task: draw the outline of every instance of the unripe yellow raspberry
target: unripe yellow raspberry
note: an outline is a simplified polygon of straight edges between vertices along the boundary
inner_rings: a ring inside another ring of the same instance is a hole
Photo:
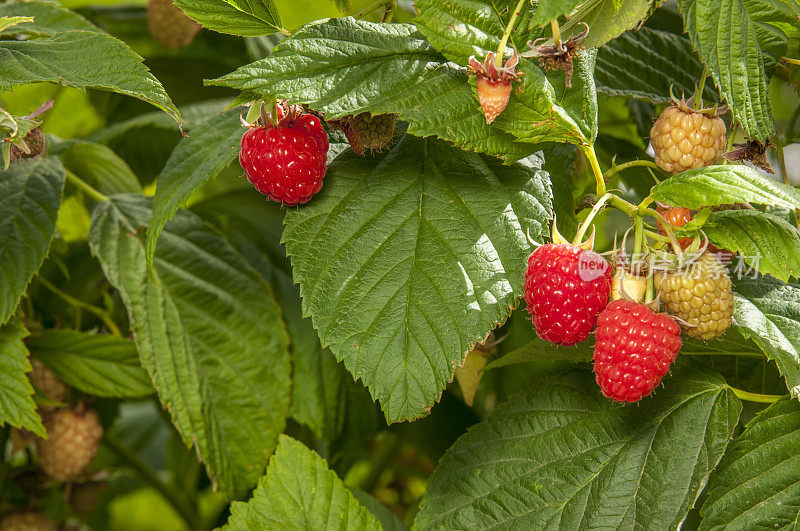
[[[103,434],[103,428],[95,411],[87,411],[81,414],[67,409],[60,409],[45,418],[45,425],[49,439],[38,439],[36,445],[40,464],[45,474],[58,481],[68,481],[76,478],[86,471],[97,452],[100,440]]]
[[[57,402],[64,402],[68,399],[70,392],[69,386],[65,383],[53,372],[41,362],[35,358],[31,358],[32,371],[29,375],[30,382],[43,394],[50,399]]]
[[[722,155],[726,145],[726,127],[721,118],[699,111],[694,111],[684,104],[672,105],[664,110],[651,129],[651,142],[653,146],[657,165],[668,173],[675,174],[688,170],[713,165]]]
[[[731,279],[716,254],[705,251],[699,258],[684,269],[679,270],[655,272],[654,281],[656,289],[660,291],[661,301],[665,305],[667,312],[685,321],[684,330],[690,336],[706,340],[721,336],[731,324],[734,306]]]
[[[23,512],[16,512],[5,515],[0,519],[0,531],[56,531],[57,527],[49,517],[44,513],[36,511],[27,511]]]

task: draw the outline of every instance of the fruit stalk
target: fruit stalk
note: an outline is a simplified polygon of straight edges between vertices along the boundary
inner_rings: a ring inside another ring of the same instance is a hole
[[[109,197],[103,194],[81,179],[71,171],[65,168],[64,168],[66,179],[94,200],[98,202],[109,201]]]
[[[658,166],[655,162],[647,160],[634,160],[618,165],[616,165],[612,168],[605,172],[603,176],[605,182],[618,173],[630,168],[642,166],[647,167],[654,168],[660,170]]]
[[[516,23],[518,17],[521,12],[524,5],[527,0],[519,0],[519,1],[506,28],[499,45],[494,60],[495,66],[498,68],[502,68],[505,49],[511,33]]]
[[[562,40],[561,36],[560,27],[556,19],[551,22],[551,29],[554,45],[558,49],[562,49]]]
[[[595,177],[596,183],[596,193],[599,198],[606,194],[606,187],[603,173],[601,169],[593,146],[589,145],[581,145],[580,148],[589,163]]]
[[[709,73],[707,65],[704,65],[704,69],[700,79],[699,83],[696,88],[694,97],[693,102],[693,108],[698,110],[703,108],[703,103],[702,96],[704,89],[705,82]]]
[[[75,298],[58,288],[43,277],[38,277],[39,283],[48,290],[69,304],[78,309],[89,311],[98,317],[106,326],[113,335],[120,337],[124,337],[116,323],[113,320],[108,312],[100,308]]]
[[[589,213],[584,221],[579,228],[572,245],[579,245],[588,230],[589,227],[596,216],[600,212],[607,202],[609,202],[615,196],[611,193],[607,193],[601,197]]]

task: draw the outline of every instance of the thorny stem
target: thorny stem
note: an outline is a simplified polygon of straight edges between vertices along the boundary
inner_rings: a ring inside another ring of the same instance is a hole
[[[614,196],[613,194],[609,192],[599,199],[587,216],[577,232],[574,242],[575,245],[579,244],[586,233],[593,220],[602,209],[607,202],[611,200]]]
[[[519,1],[512,15],[499,44],[494,60],[495,66],[498,68],[502,68],[506,46],[518,17],[521,12],[526,0],[519,0]]]
[[[606,192],[606,186],[602,170],[601,169],[593,146],[589,145],[583,145],[579,146],[591,167],[596,181],[596,195],[600,197],[604,196]]]
[[[781,399],[782,395],[768,395],[748,392],[731,386],[727,387],[741,400],[760,403],[774,403]]]
[[[390,3],[385,0],[378,0],[367,6],[353,15],[354,19],[360,19],[376,10],[385,4]]]
[[[103,438],[104,445],[123,460],[164,497],[182,517],[190,529],[202,529],[197,512],[187,498],[178,490],[161,480],[153,469],[135,452],[122,443],[117,437],[107,432]]]
[[[650,167],[661,170],[656,163],[652,161],[646,160],[634,160],[618,165],[616,165],[604,173],[603,177],[604,181],[608,181],[612,177],[618,173],[632,167],[636,167],[641,166]]]
[[[45,288],[69,304],[79,309],[85,310],[97,316],[106,326],[112,334],[119,337],[123,337],[121,331],[108,312],[98,307],[73,297],[56,286],[41,276],[37,279]]]
[[[103,194],[81,179],[68,169],[65,169],[65,173],[66,179],[89,196],[96,201],[101,202],[109,200],[109,197]]]

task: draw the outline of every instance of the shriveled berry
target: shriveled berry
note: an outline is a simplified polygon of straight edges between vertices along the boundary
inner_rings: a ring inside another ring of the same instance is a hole
[[[513,54],[504,66],[498,66],[495,61],[495,56],[494,52],[487,53],[484,62],[480,62],[473,56],[469,58],[470,68],[469,72],[477,77],[476,92],[487,124],[491,124],[505,109],[509,101],[512,89],[512,82],[522,74],[515,71],[519,61],[519,57],[515,48]]]
[[[726,128],[724,123],[719,117],[711,116],[691,109],[685,105],[672,105],[664,110],[651,129],[651,140],[654,150],[656,164],[666,172],[673,174],[710,165],[716,162],[721,156],[725,148],[726,140]]]
[[[595,327],[597,316],[608,303],[611,286],[611,272],[608,262],[597,253],[569,244],[547,244],[538,248],[530,255],[525,276],[525,299],[537,333],[541,338],[558,344],[572,345],[585,340]]]
[[[0,519],[0,531],[56,531],[57,527],[47,514],[39,511],[22,511],[20,512],[14,512],[3,515]]]
[[[660,382],[677,356],[681,346],[680,328],[675,321],[666,315],[656,313],[645,305],[623,300],[617,300],[610,303],[597,319],[596,342],[594,353],[594,370],[597,382],[605,396],[618,402],[635,402],[650,394]]]
[[[668,312],[686,322],[684,329],[688,335],[705,340],[713,339],[723,334],[731,324],[734,306],[731,280],[719,257],[714,253],[706,252],[682,270],[658,271],[654,277],[654,283]]]
[[[97,452],[100,440],[103,434],[103,428],[96,413],[91,410],[79,413],[66,409],[60,409],[47,416],[45,423],[48,439],[38,439],[36,445],[40,464],[45,474],[58,481],[66,481],[74,479],[86,471]]]
[[[254,184],[257,190],[273,200],[289,206],[305,203],[321,190],[327,167],[327,153],[329,145],[327,135],[318,118],[310,114],[289,115],[278,124],[250,128],[244,135],[241,142],[240,163],[245,170],[249,181]]]

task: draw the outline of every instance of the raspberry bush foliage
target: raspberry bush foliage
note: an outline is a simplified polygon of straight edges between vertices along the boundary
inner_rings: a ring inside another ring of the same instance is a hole
[[[0,530],[23,529],[677,529],[798,529],[800,520],[800,66],[800,4],[795,0],[621,0],[103,0],[6,0],[0,4],[0,504]]]

